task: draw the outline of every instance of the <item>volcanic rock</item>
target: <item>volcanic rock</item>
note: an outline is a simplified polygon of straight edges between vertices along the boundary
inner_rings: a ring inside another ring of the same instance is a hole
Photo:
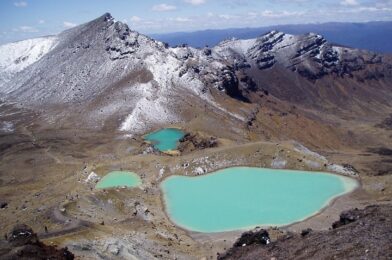
[[[74,259],[74,255],[65,248],[61,248],[59,249],[53,246],[48,246],[41,242],[39,240],[36,233],[34,233],[32,229],[26,225],[22,224],[17,224],[13,229],[7,236],[7,240],[0,241],[0,259],[60,259],[69,260]]]

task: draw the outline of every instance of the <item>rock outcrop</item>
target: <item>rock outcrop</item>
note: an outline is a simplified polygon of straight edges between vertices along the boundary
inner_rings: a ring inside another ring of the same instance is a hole
[[[255,232],[251,232],[253,231],[243,233],[239,239],[234,243],[234,247],[239,247],[251,245],[256,244],[263,245],[267,245],[271,242],[270,239],[269,234],[266,230],[262,229],[260,230]]]
[[[180,141],[178,148],[179,151],[183,153],[184,152],[190,152],[196,150],[201,150],[209,148],[213,148],[218,146],[218,141],[216,137],[206,137],[196,133],[187,133]]]
[[[0,241],[0,258],[5,260],[18,259],[59,259],[70,260],[74,259],[74,255],[65,248],[61,248],[59,249],[53,246],[48,246],[41,242],[31,228],[23,224],[18,224],[20,225],[16,225],[10,233],[6,235],[6,240]]]

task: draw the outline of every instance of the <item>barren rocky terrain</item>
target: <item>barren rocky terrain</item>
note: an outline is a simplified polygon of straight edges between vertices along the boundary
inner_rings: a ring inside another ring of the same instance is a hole
[[[44,42],[44,54],[19,60],[30,62],[25,66],[13,66],[2,71],[0,114],[0,234],[7,234],[17,224],[26,223],[45,244],[68,248],[77,258],[86,259],[106,258],[133,259],[213,259],[225,253],[245,230],[213,234],[189,232],[174,225],[166,214],[159,185],[169,175],[194,176],[233,166],[250,166],[320,171],[342,174],[358,179],[361,185],[356,191],[338,199],[318,214],[302,222],[269,231],[272,241],[285,237],[269,246],[254,245],[233,251],[229,255],[247,258],[272,257],[279,259],[294,256],[299,258],[364,257],[390,257],[390,207],[392,195],[392,133],[390,127],[392,108],[392,64],[390,56],[332,45],[321,36],[312,34],[296,36],[273,32],[254,40],[222,42],[214,48],[196,49],[184,46],[172,48],[129,29],[127,25],[115,21],[108,13],[93,21],[66,31]],[[183,138],[176,157],[158,152],[143,141],[143,135],[162,127],[179,127],[189,134]],[[110,170],[129,170],[139,174],[143,182],[141,188],[127,189],[96,190],[93,176],[102,177]],[[356,222],[328,231],[343,211],[358,207]],[[310,227],[314,231],[302,238],[298,233]],[[335,255],[324,244],[326,240],[337,250]]]
[[[259,238],[268,235],[268,233],[255,232],[251,239],[239,239],[233,248],[229,250],[226,254],[219,257],[219,259],[269,259],[273,258],[278,259],[390,259],[392,255],[391,237],[392,231],[391,221],[392,209],[390,205],[370,206],[362,210],[355,209],[342,213],[339,220],[335,222],[330,230],[321,232],[308,229],[304,230],[299,234],[288,233],[283,235],[278,239],[267,245]]]

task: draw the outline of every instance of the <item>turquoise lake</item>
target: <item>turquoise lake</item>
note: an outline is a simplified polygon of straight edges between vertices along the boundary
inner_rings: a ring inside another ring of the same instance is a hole
[[[181,227],[189,230],[201,232],[218,232],[252,228],[256,226],[282,226],[303,220],[315,214],[330,203],[334,198],[354,190],[358,185],[356,180],[346,177],[327,173],[242,167],[236,167],[220,170],[210,174],[196,177],[172,176],[166,179],[161,185],[164,195],[165,207],[172,221]]]
[[[183,136],[184,138],[185,133],[179,129],[171,128],[166,128],[149,134],[144,137],[145,141],[150,141],[153,145],[154,147],[160,151],[166,151],[173,150],[177,149],[177,146],[179,141]]]
[[[122,171],[112,171],[106,175],[96,184],[96,188],[99,189],[115,188],[120,187],[126,187],[130,188],[139,186],[142,182],[139,176],[136,174],[132,172]]]

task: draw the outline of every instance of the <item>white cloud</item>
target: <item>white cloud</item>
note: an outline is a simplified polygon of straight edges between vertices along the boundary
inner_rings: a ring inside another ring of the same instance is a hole
[[[20,32],[28,33],[32,33],[39,32],[39,30],[33,27],[29,26],[21,26],[16,29],[13,29],[13,31]]]
[[[185,2],[190,4],[193,5],[201,5],[206,3],[206,0],[185,0]]]
[[[14,6],[17,7],[23,7],[21,8],[26,7],[27,7],[28,3],[24,1],[20,1],[18,2],[14,2]]]
[[[341,5],[348,6],[355,6],[359,5],[358,1],[356,0],[342,0],[344,1],[340,2]]]
[[[174,19],[174,21],[179,22],[188,22],[192,21],[192,20],[186,17],[178,17]]]
[[[209,9],[205,10],[199,6],[189,14],[183,14],[177,11],[184,11],[181,9],[192,9],[193,5],[186,3],[185,0],[179,0],[173,1],[161,0],[150,5],[150,11],[154,4],[160,4],[164,3],[176,6],[177,10],[170,13],[169,17],[157,15],[150,18],[139,14],[132,14],[127,18],[133,29],[142,33],[163,33],[179,31],[189,31],[211,29],[218,29],[236,27],[253,27],[268,26],[280,24],[293,24],[320,23],[333,21],[342,22],[359,22],[377,20],[386,20],[390,21],[392,18],[392,0],[372,0],[372,4],[369,0],[354,0],[359,5],[349,6],[344,6],[339,3],[345,0],[340,0],[327,4],[313,7],[309,4],[309,9],[305,8],[291,8],[288,3],[308,3],[315,0],[269,0],[270,2],[279,3],[280,8],[276,8],[271,4],[271,8],[256,8],[257,4],[252,4],[254,0],[214,0],[225,4],[228,8],[222,8],[219,13],[213,9]],[[230,4],[235,3],[237,7],[241,3],[245,8],[232,10]],[[210,0],[206,0],[206,4],[200,6],[205,7],[214,1]],[[132,15],[139,15],[140,17],[132,18],[133,24],[130,20]],[[196,21],[203,21],[202,23]]]
[[[226,14],[220,14],[218,17],[222,19],[226,19],[227,20],[237,18],[237,16]]]
[[[77,24],[71,22],[65,21],[64,20],[63,25],[65,28],[71,28],[77,26]]]
[[[142,21],[142,19],[140,17],[136,16],[132,16],[130,19],[131,22],[136,23]]]
[[[177,7],[173,5],[163,4],[157,4],[159,5],[154,5],[152,8],[153,11],[162,12],[168,11],[172,11],[177,9]]]
[[[385,7],[381,8],[373,7],[357,7],[359,8],[354,8],[347,10],[341,10],[337,12],[340,13],[350,13],[371,12],[379,12],[377,13],[386,12],[392,12],[392,8]]]
[[[42,19],[38,21],[38,24],[45,24],[45,20],[42,20]]]
[[[266,10],[261,13],[261,14],[263,17],[272,18],[279,18],[295,16],[303,15],[305,13],[301,12],[293,12],[285,11],[277,12],[269,10]]]

